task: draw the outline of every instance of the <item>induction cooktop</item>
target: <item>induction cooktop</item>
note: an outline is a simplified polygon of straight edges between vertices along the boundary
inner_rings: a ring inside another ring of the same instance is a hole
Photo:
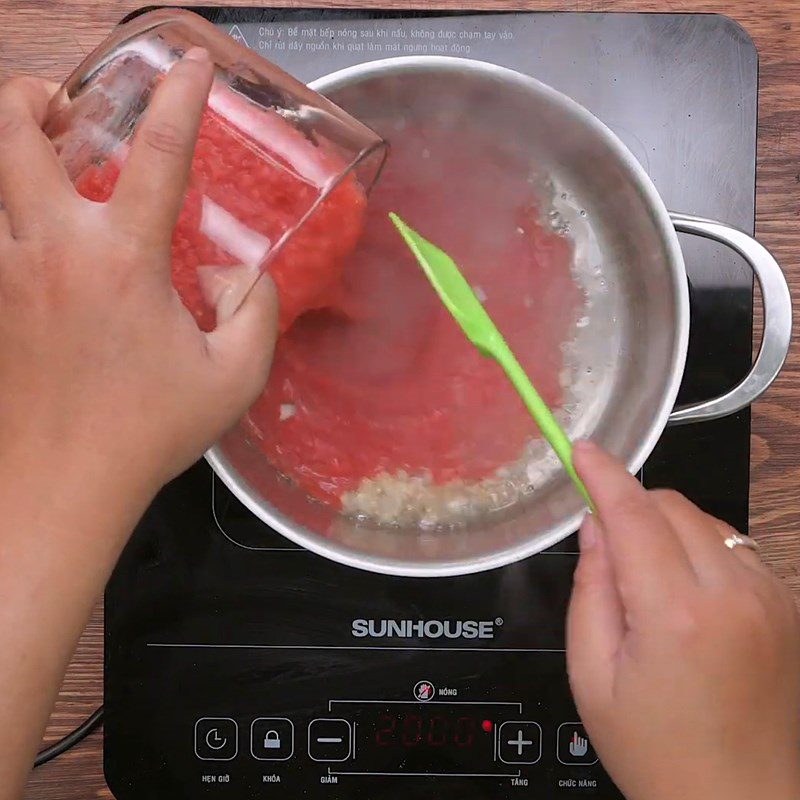
[[[565,666],[564,621],[577,554],[574,537],[533,558],[486,574],[433,580],[378,576],[339,566],[298,548],[269,529],[239,504],[202,461],[165,488],[141,522],[107,589],[105,767],[109,787],[119,799],[284,797],[402,800],[450,795],[461,798],[619,796],[603,771],[571,700]],[[489,61],[527,73],[563,91],[585,105],[620,136],[649,173],[670,209],[720,219],[749,231],[753,230],[758,54],[741,27],[722,16],[554,13],[460,13],[228,8],[202,12],[231,35],[305,81],[356,63],[399,55],[441,54]],[[752,274],[737,256],[712,243],[682,238],[690,283],[692,334],[681,403],[715,396],[736,383],[749,368],[752,345]],[[747,410],[725,420],[668,429],[641,474],[645,485],[674,487],[741,530],[747,530],[750,416]]]

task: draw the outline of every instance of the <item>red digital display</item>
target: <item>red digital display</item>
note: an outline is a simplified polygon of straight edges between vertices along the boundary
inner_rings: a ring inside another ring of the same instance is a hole
[[[405,748],[430,747],[434,748],[450,746],[457,748],[469,748],[474,746],[478,729],[478,720],[470,716],[455,716],[446,714],[423,714],[412,712],[398,714],[384,713],[379,715],[375,737],[376,745],[380,747],[401,746]]]
[[[469,704],[434,703],[374,705],[360,709],[356,716],[357,732],[356,759],[366,768],[376,771],[406,773],[483,773],[495,770],[495,723],[485,717],[486,709],[482,709],[482,713],[475,713]]]

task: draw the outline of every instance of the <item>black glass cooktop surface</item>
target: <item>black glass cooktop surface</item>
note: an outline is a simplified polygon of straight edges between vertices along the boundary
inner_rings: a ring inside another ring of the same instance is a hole
[[[136,532],[109,585],[106,600],[106,688],[105,766],[110,788],[120,800],[199,797],[426,798],[449,794],[463,798],[618,796],[598,763],[572,704],[565,670],[564,620],[576,558],[574,538],[529,560],[483,575],[435,580],[390,578],[359,572],[310,555],[273,533],[241,506],[202,461],[162,491]],[[748,37],[734,22],[714,15],[392,13],[379,11],[216,9],[205,14],[224,29],[305,81],[362,61],[408,54],[442,54],[487,60],[525,72],[573,96],[615,130],[649,172],[669,207],[753,229],[758,55]],[[752,278],[743,261],[716,245],[682,238],[690,281],[693,332],[681,403],[717,395],[743,377],[752,359]],[[745,411],[725,420],[668,429],[642,474],[647,486],[672,486],[742,530],[747,529],[750,418]]]

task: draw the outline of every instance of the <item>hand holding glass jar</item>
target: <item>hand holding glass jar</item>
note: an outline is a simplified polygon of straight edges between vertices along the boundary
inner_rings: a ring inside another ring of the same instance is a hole
[[[0,213],[0,293],[3,299],[0,331],[5,357],[0,359],[4,385],[15,388],[0,399],[4,443],[29,453],[48,453],[53,460],[78,465],[92,458],[101,474],[124,469],[125,479],[153,490],[188,466],[241,415],[262,389],[270,365],[276,325],[275,291],[270,280],[260,281],[240,308],[241,295],[255,285],[258,265],[237,264],[209,288],[208,300],[219,319],[215,330],[204,335],[176,295],[170,283],[173,228],[181,212],[196,137],[212,77],[212,65],[205,50],[193,50],[184,57],[155,91],[109,203],[96,204],[78,195],[40,127],[47,103],[49,86],[31,79],[18,78],[2,86],[2,140],[0,144],[0,193],[5,211]]]

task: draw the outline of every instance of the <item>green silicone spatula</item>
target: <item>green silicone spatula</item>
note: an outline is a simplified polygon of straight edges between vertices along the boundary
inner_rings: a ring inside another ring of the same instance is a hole
[[[558,456],[591,510],[595,510],[585,486],[575,471],[572,461],[572,444],[546,404],[534,387],[506,342],[454,262],[448,255],[414,231],[395,214],[391,212],[390,217],[421,266],[443,303],[458,323],[467,337],[483,355],[495,359],[503,369],[530,412],[534,420]]]

